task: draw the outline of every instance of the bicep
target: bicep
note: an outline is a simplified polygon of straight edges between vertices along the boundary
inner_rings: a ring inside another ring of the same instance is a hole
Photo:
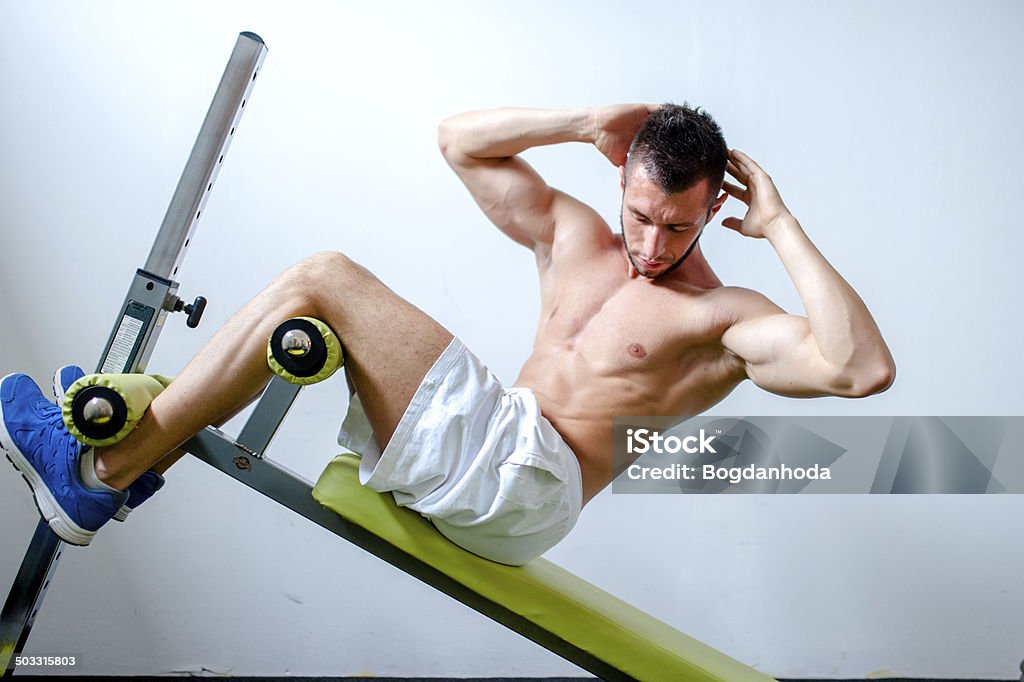
[[[773,304],[760,306],[758,313],[729,327],[723,335],[723,346],[742,362],[748,377],[759,387],[777,394],[792,397],[813,397],[843,394],[840,377],[821,355],[807,318],[786,313]]]

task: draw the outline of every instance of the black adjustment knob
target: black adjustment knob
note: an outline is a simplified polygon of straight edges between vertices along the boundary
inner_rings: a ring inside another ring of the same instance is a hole
[[[184,305],[183,310],[188,316],[186,324],[190,328],[196,328],[199,324],[207,303],[207,299],[201,296],[197,296],[192,304]]]

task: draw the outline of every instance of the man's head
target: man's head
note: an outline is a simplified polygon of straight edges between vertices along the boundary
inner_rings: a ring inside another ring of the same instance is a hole
[[[725,173],[728,151],[721,129],[711,116],[697,108],[686,105],[665,104],[651,115],[640,129],[632,142],[625,167],[620,169],[623,192],[621,223],[628,256],[639,274],[652,278],[664,275],[678,267],[695,246],[702,229],[722,205],[727,195],[719,195]]]

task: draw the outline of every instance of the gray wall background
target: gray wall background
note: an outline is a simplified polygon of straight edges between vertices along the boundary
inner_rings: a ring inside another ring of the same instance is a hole
[[[253,30],[264,37],[271,51],[179,280],[184,296],[207,295],[211,301],[201,329],[189,332],[180,316],[169,323],[150,368],[175,373],[222,322],[279,271],[314,250],[342,249],[467,341],[501,378],[512,381],[529,350],[539,304],[531,256],[489,226],[435,149],[436,122],[460,110],[506,105],[556,107],[628,101],[691,101],[712,111],[731,142],[764,165],[816,244],[866,299],[895,354],[900,374],[889,393],[861,401],[783,399],[744,385],[714,410],[716,414],[1013,415],[1024,414],[1019,206],[1024,5],[1017,2],[607,2],[273,3],[6,2],[0,5],[0,371],[27,371],[43,382],[58,363],[94,364],[134,269],[142,265],[238,31]],[[775,676],[1012,677],[1024,652],[1024,549],[1019,541],[1024,505],[1019,497],[726,496],[622,496],[604,492],[549,558],[691,635]],[[80,655],[79,674],[219,673],[273,675],[572,675],[579,670],[199,464],[187,460],[170,473],[168,487],[128,522],[104,529],[90,549],[68,551],[30,641],[29,652]],[[271,455],[311,478],[337,450],[334,439],[347,399],[339,377],[305,392]],[[770,246],[734,235],[715,223],[703,245],[724,282],[758,288],[791,312],[801,303]],[[617,219],[617,172],[590,147],[565,144],[526,156],[549,181]],[[6,592],[34,527],[37,514],[23,484],[11,469],[0,476],[0,588]]]

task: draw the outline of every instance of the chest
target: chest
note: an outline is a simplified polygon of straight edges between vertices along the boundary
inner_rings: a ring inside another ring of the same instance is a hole
[[[719,348],[718,340],[721,334],[714,307],[701,292],[687,290],[683,287],[630,278],[616,271],[606,271],[597,275],[593,269],[589,273],[565,272],[547,293],[539,332],[543,341],[569,351],[610,372],[634,370],[646,372],[683,365]]]

